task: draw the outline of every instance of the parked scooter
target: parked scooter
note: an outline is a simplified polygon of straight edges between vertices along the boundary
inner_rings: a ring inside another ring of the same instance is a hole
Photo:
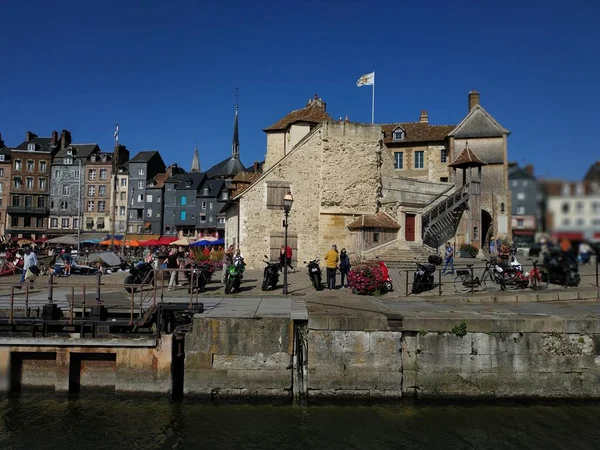
[[[138,287],[130,285],[143,285],[152,284],[154,280],[154,273],[152,265],[148,263],[143,262],[133,267],[129,271],[130,275],[127,276],[124,281],[125,289],[128,293],[136,292]]]
[[[308,274],[314,287],[318,291],[322,290],[322,286],[321,281],[322,277],[322,273],[321,269],[319,265],[319,259],[315,258],[314,260],[308,262],[304,261],[304,262],[308,267]]]
[[[411,293],[416,294],[430,290],[434,288],[434,274],[436,270],[436,266],[442,264],[442,258],[438,255],[430,255],[428,258],[428,264],[423,264],[416,261],[417,269],[414,274],[413,283]]]
[[[390,277],[388,268],[384,261],[377,259],[377,262],[380,267],[381,271],[382,271],[383,283],[381,290],[382,295],[384,293],[393,291],[393,283],[391,277]]]
[[[234,258],[234,262],[228,266],[226,270],[225,283],[225,293],[228,294],[232,292],[238,291],[240,288],[245,268],[245,263],[242,257]]]
[[[270,288],[275,291],[279,278],[279,272],[281,269],[281,264],[277,263],[273,263],[269,261],[268,256],[264,255],[265,260],[263,262],[268,265],[265,267],[263,275],[262,290],[266,291]]]
[[[578,268],[577,261],[573,258],[557,249],[552,249],[549,253],[544,256],[544,267],[541,274],[543,282],[565,286],[578,286],[580,282],[580,276],[578,272]]]

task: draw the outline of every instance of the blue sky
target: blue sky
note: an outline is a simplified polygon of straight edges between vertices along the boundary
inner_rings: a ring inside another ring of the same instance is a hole
[[[71,129],[75,142],[98,142],[104,150],[112,149],[114,124],[119,122],[121,142],[134,154],[141,150],[160,149],[166,163],[177,162],[189,169],[196,138],[203,169],[230,155],[236,85],[240,90],[240,155],[246,166],[264,158],[266,138],[262,130],[318,93],[327,103],[327,109],[334,118],[348,116],[353,121],[370,121],[370,87],[357,88],[355,83],[361,74],[376,70],[376,123],[418,121],[420,109],[428,109],[431,124],[457,124],[467,113],[467,94],[472,88],[481,92],[481,103],[510,133],[509,159],[535,164],[538,176],[580,179],[592,162],[600,158],[600,150],[596,139],[600,116],[600,0],[456,1],[409,2],[340,0],[291,2],[256,2],[144,1],[45,1],[4,0],[1,7],[3,29],[0,47],[0,130],[8,146],[20,143],[28,129],[47,137],[53,129]]]

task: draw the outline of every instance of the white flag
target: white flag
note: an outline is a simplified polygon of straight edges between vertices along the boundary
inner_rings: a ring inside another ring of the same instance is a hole
[[[115,139],[117,139],[118,141],[119,131],[119,125],[116,125],[116,128],[114,134]]]
[[[371,72],[360,77],[356,84],[358,88],[359,87],[367,85],[374,85],[375,77],[375,72]]]

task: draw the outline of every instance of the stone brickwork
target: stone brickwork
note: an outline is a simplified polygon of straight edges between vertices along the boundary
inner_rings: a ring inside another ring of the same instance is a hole
[[[335,397],[339,396],[350,397],[365,397],[378,398],[391,397],[398,398],[402,396],[402,333],[387,331],[310,330],[308,336],[308,397]]]
[[[263,167],[263,171],[267,170],[273,166],[281,159],[285,156],[286,139],[287,133],[283,132],[271,132],[267,134],[267,152],[265,158],[265,162]]]
[[[571,333],[553,332],[528,332],[468,333],[462,337],[446,332],[421,332],[403,337],[403,394],[408,396],[429,397],[493,397],[504,398],[517,397],[540,398],[600,398],[600,358],[597,354],[597,343],[600,335],[575,332]]]
[[[292,393],[293,322],[288,319],[274,318],[265,319],[215,318],[195,318],[193,330],[186,335],[186,345],[184,391],[185,395],[200,396],[248,396],[289,397]]]

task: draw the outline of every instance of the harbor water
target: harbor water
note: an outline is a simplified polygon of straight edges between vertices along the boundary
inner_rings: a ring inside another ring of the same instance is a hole
[[[29,394],[0,401],[0,449],[178,449],[333,449],[594,449],[600,446],[600,403],[570,404],[507,404],[487,403],[368,405],[349,404],[308,406],[258,404],[208,404],[195,401],[171,402],[163,399],[127,398],[94,395],[68,399],[45,394]]]

